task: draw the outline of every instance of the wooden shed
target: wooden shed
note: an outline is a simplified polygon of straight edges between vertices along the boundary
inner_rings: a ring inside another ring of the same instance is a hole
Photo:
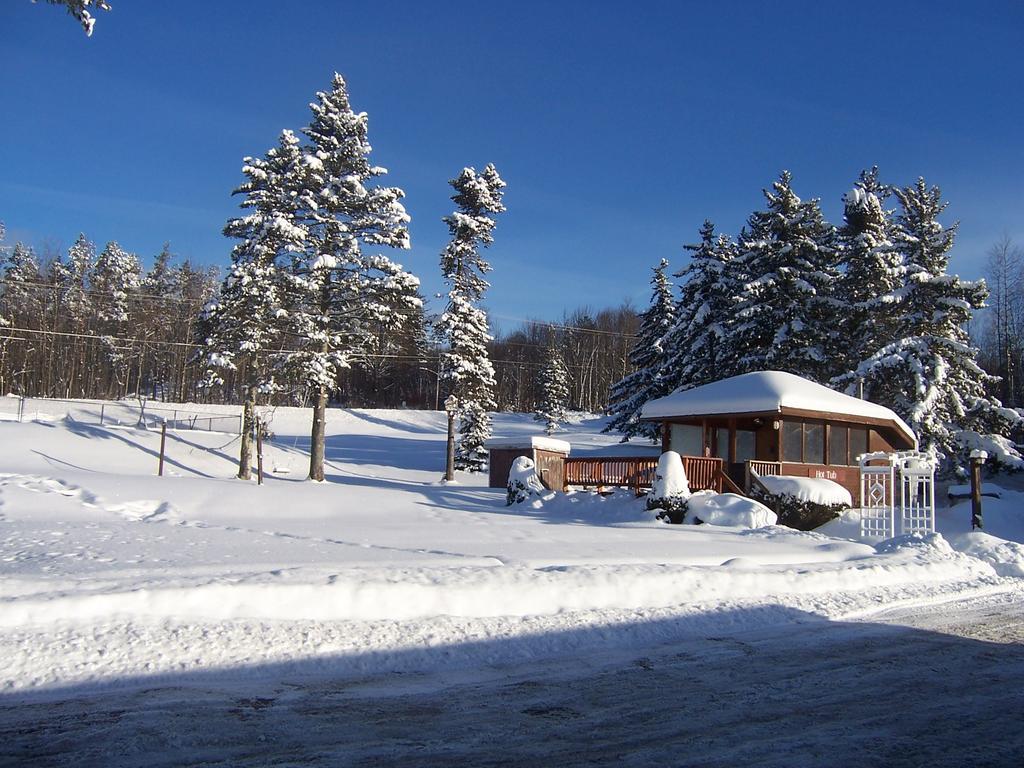
[[[674,450],[682,455],[720,457],[729,476],[739,487],[749,490],[751,473],[824,478],[833,480],[847,489],[859,504],[859,471],[857,457],[868,452],[917,449],[916,437],[908,425],[889,408],[843,394],[793,374],[776,371],[748,373],[673,394],[647,403],[642,410],[642,420],[662,422],[663,450]]]
[[[494,438],[486,442],[484,447],[489,450],[489,488],[506,488],[510,469],[515,458],[522,456],[532,459],[535,463],[537,475],[546,488],[559,491],[563,490],[565,481],[565,459],[569,455],[571,447],[568,442],[543,436],[522,436],[518,437]]]

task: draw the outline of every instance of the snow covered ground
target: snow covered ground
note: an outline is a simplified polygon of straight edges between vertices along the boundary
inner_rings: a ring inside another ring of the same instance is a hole
[[[59,742],[56,763],[133,764],[132,754],[99,738],[108,726],[124,738],[164,716],[154,743],[183,761],[236,763],[253,757],[218,745],[215,736],[175,753],[172,743],[227,701],[253,703],[228,706],[268,728],[262,700],[303,702],[293,715],[359,691],[365,707],[386,708],[379,699],[408,694],[422,681],[430,707],[441,706],[444,688],[463,685],[467,696],[513,696],[509,681],[550,677],[560,667],[580,676],[579,660],[628,659],[678,646],[690,665],[723,637],[730,643],[800,634],[800,643],[814,645],[808,630],[838,638],[896,608],[927,617],[932,607],[957,600],[994,601],[1020,614],[1023,547],[986,534],[968,534],[969,514],[961,505],[940,515],[942,536],[871,544],[774,527],[755,530],[664,525],[630,497],[575,494],[534,507],[504,507],[504,490],[485,488],[486,478],[461,476],[456,484],[442,485],[444,416],[432,411],[329,411],[327,483],[305,482],[308,410],[279,409],[274,413],[264,486],[232,479],[238,439],[226,433],[168,432],[166,477],[155,477],[160,434],[125,426],[99,426],[82,410],[65,420],[55,405],[53,416],[29,423],[0,421],[0,732],[25,760]],[[1024,493],[985,500],[991,535],[1024,540]],[[624,452],[594,419],[582,419],[557,437],[571,441],[574,454]],[[522,416],[498,415],[495,434],[501,436],[536,434],[539,426]],[[145,713],[137,719],[82,720],[83,711],[110,712],[126,707]],[[356,748],[357,735],[349,732],[324,753],[338,756],[347,742],[362,757],[385,758]],[[390,721],[382,715],[371,731],[385,739]],[[183,701],[198,703],[192,715],[181,713]],[[25,717],[47,725],[26,730]],[[679,717],[697,717],[684,702]],[[412,715],[427,730],[432,718]],[[288,720],[298,739],[302,722]]]

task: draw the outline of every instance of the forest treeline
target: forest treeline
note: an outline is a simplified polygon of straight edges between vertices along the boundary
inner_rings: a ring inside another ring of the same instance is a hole
[[[221,283],[217,269],[175,256],[169,245],[153,258],[148,269],[133,255],[138,271],[129,269],[127,285],[116,288],[96,272],[97,251],[84,235],[64,254],[49,246],[39,253],[23,243],[0,242],[0,392],[27,396],[90,398],[144,397],[177,402],[240,402],[241,392],[231,387],[215,392],[200,386],[204,366],[198,358],[201,308],[217,293]],[[640,323],[637,308],[628,302],[612,308],[579,307],[557,320],[525,320],[505,331],[499,330],[488,347],[496,372],[498,409],[530,413],[541,398],[536,377],[544,362],[545,350],[552,344],[562,350],[568,372],[570,408],[599,413],[607,406],[609,388],[634,370],[630,357]],[[431,341],[432,314],[424,312],[421,331],[406,337],[380,339],[375,356],[358,363],[340,377],[333,402],[352,407],[403,407],[432,409],[444,407],[438,376],[441,349]],[[1009,238],[1001,238],[987,253],[988,308],[970,328],[985,370],[1002,378],[994,390],[1007,406],[1020,407],[1024,402],[1024,251]],[[302,390],[287,390],[275,396],[280,403],[305,404]],[[121,305],[125,320],[112,319],[109,306]]]
[[[168,243],[144,268],[142,259],[111,242],[100,251],[83,233],[65,253],[48,246],[40,252],[22,243],[0,242],[0,392],[35,397],[111,399],[137,396],[176,402],[241,402],[242,393],[233,383],[215,390],[201,386],[206,365],[201,358],[202,309],[217,295],[222,281],[218,270],[175,255]],[[500,410],[529,412],[540,398],[537,381],[547,347],[553,343],[562,350],[570,378],[570,406],[593,413],[604,409],[609,387],[631,370],[628,354],[638,327],[637,310],[626,302],[619,307],[596,310],[588,307],[577,308],[556,321],[526,320],[504,332],[498,331],[488,346],[497,381],[496,399]],[[351,407],[442,408],[443,395],[438,376],[441,349],[431,337],[436,316],[425,309],[407,333],[380,333],[369,355],[339,376],[333,402]],[[286,387],[273,398],[278,403],[306,404],[302,387]]]

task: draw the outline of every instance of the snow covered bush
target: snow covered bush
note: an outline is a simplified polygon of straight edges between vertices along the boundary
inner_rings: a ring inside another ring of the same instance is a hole
[[[658,518],[674,524],[681,524],[684,520],[687,510],[687,503],[690,493],[687,479],[680,455],[674,451],[666,451],[660,456],[651,490],[647,495],[647,510],[659,509]]]
[[[845,510],[852,506],[852,498],[849,492],[837,483],[826,479],[782,476],[763,476],[753,490],[754,498],[775,511],[779,524],[801,530],[812,530],[838,517]]]
[[[545,489],[536,473],[536,468],[534,462],[529,457],[521,456],[514,460],[508,476],[506,504],[508,506],[521,503],[533,497],[539,497],[544,493]]]
[[[759,528],[777,524],[777,516],[771,509],[752,499],[730,493],[718,494],[711,491],[702,491],[694,494],[688,499],[688,510],[692,523],[747,528]]]

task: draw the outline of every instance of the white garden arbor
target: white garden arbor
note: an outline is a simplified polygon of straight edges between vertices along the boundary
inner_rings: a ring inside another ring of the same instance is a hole
[[[935,462],[931,456],[917,451],[875,452],[862,455],[859,460],[861,489],[861,537],[889,538],[898,534],[929,533],[935,532],[935,494],[934,490]]]

